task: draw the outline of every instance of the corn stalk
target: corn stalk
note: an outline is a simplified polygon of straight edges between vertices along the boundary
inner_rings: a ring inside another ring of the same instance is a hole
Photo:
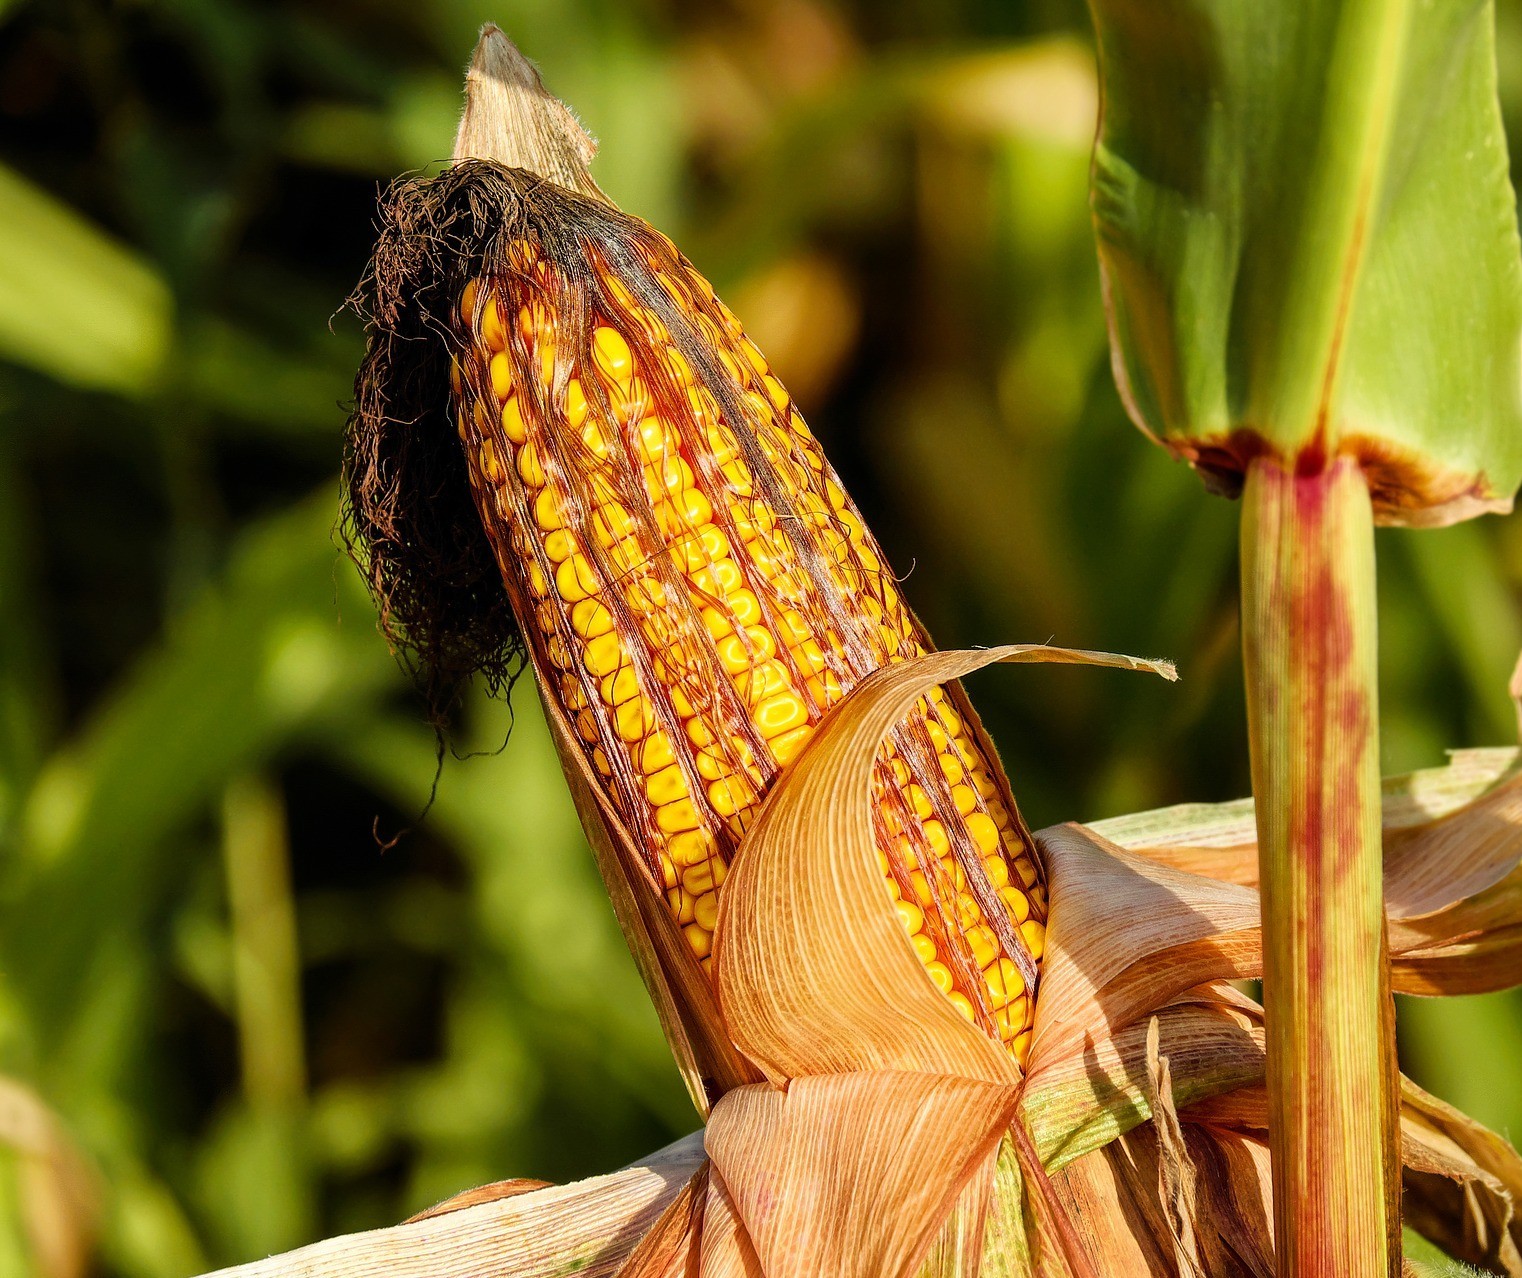
[[[1118,381],[1132,417],[1155,440],[1196,467],[1211,488],[1242,497],[1243,636],[1264,919],[1269,1104],[1280,1274],[1397,1274],[1400,1232],[1393,1023],[1381,909],[1374,524],[1431,526],[1508,508],[1522,468],[1517,352],[1522,306],[1515,213],[1495,95],[1492,17],[1489,5],[1368,0],[1261,6],[1094,1],[1106,103],[1093,169],[1093,203]]]

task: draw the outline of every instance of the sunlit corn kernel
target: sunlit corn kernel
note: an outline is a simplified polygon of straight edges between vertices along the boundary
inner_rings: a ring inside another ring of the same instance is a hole
[[[606,778],[612,776],[612,766],[605,752],[599,747],[592,750],[592,760],[594,767],[599,774]]]
[[[587,642],[583,650],[583,664],[589,674],[599,678],[610,674],[617,669],[624,658],[620,641],[617,635],[609,632]]]
[[[925,970],[940,991],[955,998],[960,996],[954,994],[954,980],[951,972],[945,964],[938,961],[930,961],[925,963]]]
[[[904,788],[904,797],[911,809],[918,817],[925,818],[931,816],[934,810],[927,792],[919,784],[911,784]]]
[[[564,527],[559,498],[553,490],[547,488],[536,496],[533,507],[535,522],[540,529],[547,532]]]
[[[693,917],[692,908],[694,899],[693,895],[685,892],[678,886],[668,890],[665,894],[671,914],[677,923],[681,925],[691,924]]]
[[[719,405],[713,395],[704,388],[692,387],[687,390],[687,401],[692,420],[697,425],[706,430],[716,425],[720,419]]]
[[[584,600],[602,588],[594,570],[585,557],[579,554],[573,554],[557,567],[555,577],[556,585],[562,599],[571,603]]]
[[[706,930],[694,921],[683,928],[683,932],[689,946],[695,955],[700,959],[707,959],[712,952],[712,935],[711,930]]]
[[[513,394],[512,364],[507,353],[500,351],[491,357],[489,365],[490,382],[493,394],[498,401],[507,401]]]
[[[806,690],[818,706],[831,706],[841,698],[844,689],[842,680],[833,672],[828,670],[808,678],[805,682]]]
[[[625,383],[618,383],[608,388],[615,422],[621,426],[644,419],[653,411],[655,404],[653,393],[644,381],[637,376]]]
[[[711,890],[697,896],[693,909],[695,923],[711,933],[716,925],[718,916],[719,898],[717,890]]]
[[[912,936],[923,931],[925,919],[922,909],[914,903],[900,900],[896,904],[896,908],[900,921],[906,932]]]
[[[646,487],[653,500],[659,500],[662,493],[676,495],[694,491],[695,476],[690,465],[678,455],[669,454],[644,466],[643,471]]]
[[[931,819],[925,821],[922,827],[923,833],[932,854],[938,859],[947,856],[951,850],[951,845],[948,833],[943,823],[937,819]]]
[[[644,574],[626,581],[624,595],[629,607],[638,614],[662,613],[667,608],[667,594],[663,584],[650,575]]]
[[[586,421],[590,407],[580,380],[572,378],[567,385],[566,422],[573,429],[578,428]]]
[[[1030,904],[1025,893],[1019,887],[1007,886],[999,889],[999,895],[1013,921],[1016,925],[1023,924],[1030,916]]]
[[[464,325],[468,328],[474,327],[476,301],[479,290],[478,280],[472,279],[466,283],[461,293],[460,306],[460,317]]]
[[[725,602],[730,614],[738,625],[747,627],[758,624],[762,619],[762,611],[759,599],[753,592],[747,589],[741,589],[730,593],[726,598]]]
[[[993,820],[983,813],[973,813],[966,818],[965,825],[967,832],[981,853],[987,855],[997,852],[1001,845],[998,829]]]
[[[792,691],[784,691],[768,698],[753,707],[752,716],[757,730],[762,737],[768,740],[808,722],[808,710],[803,701]]]
[[[696,829],[702,824],[695,806],[690,797],[683,797],[665,804],[656,809],[655,815],[657,826],[663,833],[674,834]]]
[[[594,536],[600,546],[610,548],[635,535],[638,527],[635,517],[618,502],[607,502],[600,505],[593,513],[591,521]]]
[[[1019,1035],[1029,1024],[1029,1003],[1027,998],[1019,997],[1009,1002],[1007,1006],[995,1009],[994,1016],[996,1027],[1001,1038],[1007,1041]]]
[[[488,483],[495,485],[500,484],[505,476],[498,460],[492,440],[488,438],[483,438],[478,451],[479,466],[482,474]]]
[[[1026,1030],[1015,1037],[1011,1048],[1018,1062],[1023,1068],[1027,1066],[1029,1058],[1032,1035],[1032,1031]]]
[[[983,868],[991,886],[996,890],[1004,889],[1010,882],[1010,874],[1007,861],[1001,856],[996,854],[983,858]]]
[[[576,633],[585,639],[593,639],[609,633],[613,628],[613,617],[611,611],[601,601],[594,599],[585,599],[574,604],[570,614],[572,626]]]
[[[656,731],[641,743],[635,755],[637,765],[641,771],[647,775],[658,771],[676,762],[676,755],[670,738],[663,732]]]
[[[711,858],[686,870],[680,876],[682,888],[700,898],[704,894],[713,891],[722,885],[727,875],[725,864],[716,858]]]
[[[697,529],[711,522],[713,518],[713,508],[707,497],[698,489],[690,487],[671,494],[666,500],[662,500],[657,507],[658,523],[666,535],[679,535],[689,530]]]
[[[620,740],[630,744],[640,741],[656,726],[656,718],[653,706],[647,698],[641,697],[621,705],[615,715],[615,728]]]
[[[528,583],[530,591],[535,597],[542,598],[548,595],[548,582],[538,563],[530,562],[528,570]]]
[[[600,734],[596,719],[589,710],[582,710],[576,713],[575,724],[578,737],[586,744],[590,745],[595,744],[599,740]]]
[[[562,529],[551,533],[544,540],[545,555],[553,562],[558,564],[569,558],[576,550],[575,542],[566,530]]]
[[[776,651],[775,642],[770,633],[764,627],[752,626],[737,634],[732,631],[719,639],[716,645],[716,651],[721,663],[729,674],[736,675],[774,657]]]
[[[677,348],[668,344],[660,354],[660,362],[669,375],[681,386],[692,386],[696,381],[690,364]]]
[[[933,939],[923,931],[911,935],[911,940],[917,956],[923,964],[929,964],[937,960],[937,950]]]
[[[599,686],[599,692],[604,702],[615,709],[633,700],[641,695],[640,684],[638,674],[632,665],[624,665],[613,674],[601,679]]]
[[[910,887],[920,905],[927,909],[931,908],[934,898],[933,893],[925,873],[920,870],[913,870],[909,875]]]
[[[608,378],[615,381],[625,381],[633,376],[634,362],[630,348],[624,337],[615,329],[606,325],[599,325],[594,331],[592,338],[592,353],[598,368]]]
[[[731,558],[726,557],[691,574],[691,580],[695,588],[707,596],[716,598],[727,595],[743,586],[744,581],[739,568]]]
[[[546,480],[540,457],[539,451],[533,443],[529,442],[522,445],[517,451],[516,464],[517,472],[527,487],[534,489],[542,488]]]
[[[668,890],[676,886],[679,880],[676,866],[667,855],[661,852],[658,856],[658,865],[661,875],[663,888]]]
[[[978,801],[976,793],[971,787],[964,785],[956,785],[951,788],[951,798],[955,807],[960,815],[967,816],[976,810]]]
[[[754,706],[779,693],[790,689],[791,685],[789,673],[781,662],[774,659],[760,662],[735,677],[735,687],[746,704]]]
[[[504,351],[506,344],[506,331],[499,303],[495,296],[489,294],[483,308],[480,329],[481,339],[486,348],[494,352]]]
[[[1000,952],[999,942],[993,928],[985,923],[981,923],[964,931],[964,937],[980,970],[987,967],[998,959]]]
[[[981,907],[973,896],[965,892],[959,892],[954,901],[954,909],[959,929],[965,931],[975,926],[983,920],[983,913]]]
[[[1044,954],[1046,930],[1044,924],[1032,918],[1021,923],[1019,928],[1020,934],[1033,960],[1040,961]]]
[[[988,967],[983,973],[991,1005],[996,1008],[1002,1007],[1021,996],[1025,991],[1025,982],[1013,959],[1004,957]]]
[[[717,852],[717,843],[712,833],[708,829],[699,828],[675,834],[668,842],[667,851],[679,868],[687,868],[701,864],[715,857]]]
[[[805,725],[774,737],[767,743],[778,765],[783,767],[799,754],[813,733],[813,725]]]
[[[964,995],[959,992],[953,990],[947,993],[947,998],[956,1009],[968,1020],[974,1022],[976,1021],[976,1014],[972,1004]]]
[[[754,790],[740,779],[731,776],[718,779],[706,787],[710,806],[716,814],[722,817],[732,816],[746,808],[756,797]]]
[[[663,419],[652,414],[639,422],[635,433],[636,447],[642,459],[647,462],[656,462],[674,455],[679,451],[679,440]]]
[[[986,801],[991,800],[997,796],[998,790],[992,779],[980,765],[972,764],[969,769],[971,783],[978,795]]]
[[[646,777],[645,782],[646,795],[652,805],[658,808],[688,796],[688,788],[680,767],[673,764]]]

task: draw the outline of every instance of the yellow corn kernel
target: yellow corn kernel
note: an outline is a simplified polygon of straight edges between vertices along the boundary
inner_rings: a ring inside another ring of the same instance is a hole
[[[687,796],[689,791],[680,767],[673,764],[648,776],[645,781],[646,796],[654,807],[662,807]]]
[[[927,965],[935,961],[937,957],[937,951],[933,939],[923,932],[912,934],[911,939],[918,957],[922,963]]]
[[[492,352],[502,352],[506,347],[506,332],[498,302],[494,296],[489,295],[483,308],[480,332],[483,344]]]
[[[980,970],[986,968],[999,957],[1000,952],[998,939],[993,929],[985,923],[967,929],[964,935],[976,964]]]
[[[657,808],[655,814],[657,826],[663,833],[672,834],[698,829],[702,823],[690,797],[683,797],[667,803]]]
[[[615,715],[615,729],[620,739],[626,743],[631,744],[641,741],[656,725],[655,709],[648,698],[642,696],[621,705]]]
[[[808,710],[802,700],[792,691],[784,691],[770,697],[755,706],[752,713],[755,726],[762,737],[769,740],[807,723],[809,719]]]
[[[675,834],[667,844],[668,852],[677,867],[688,868],[702,864],[714,858],[717,853],[717,843],[712,833],[706,829],[697,828]]]
[[[615,381],[626,381],[633,377],[634,363],[628,343],[618,331],[606,325],[600,325],[594,331],[592,341],[594,359],[601,372],[607,377]]]
[[[923,911],[914,903],[900,900],[895,904],[901,925],[912,936],[923,931],[925,918]]]
[[[695,924],[711,933],[716,925],[719,905],[717,890],[711,890],[697,896],[693,907]]]
[[[489,374],[492,391],[498,401],[508,401],[513,395],[512,367],[509,356],[503,351],[492,356],[489,365]]]
[[[522,414],[521,400],[515,395],[505,396],[501,411],[501,423],[505,437],[514,444],[525,444],[528,438],[528,426]],[[497,359],[504,358],[498,355]]]
[[[939,961],[931,961],[924,964],[926,972],[942,993],[952,997],[953,1001],[962,997],[954,993],[954,983],[952,975],[948,967]],[[971,1008],[969,1004],[964,1014],[971,1018]],[[961,1001],[966,1002],[965,997]]]
[[[991,1006],[999,1009],[1025,993],[1025,982],[1013,959],[1001,958],[995,963],[990,965],[983,973],[988,992]]]
[[[683,889],[701,899],[704,894],[714,892],[724,881],[727,876],[727,870],[723,862],[714,857],[691,867],[681,874],[680,879]]]
[[[813,734],[813,725],[806,725],[781,734],[771,739],[768,744],[772,754],[779,766],[785,765],[795,758]]]
[[[973,813],[966,818],[965,828],[980,852],[986,856],[998,851],[1001,845],[998,829],[993,820],[983,813]]]
[[[958,1011],[969,1021],[976,1022],[976,1013],[970,1001],[962,994],[953,990],[947,993],[947,998]]]
[[[1001,900],[1005,905],[1013,921],[1018,925],[1023,923],[1030,917],[1030,904],[1024,892],[1014,886],[1008,886],[1000,889],[999,894]]]
[[[562,598],[569,602],[585,600],[601,590],[601,585],[590,563],[581,554],[573,554],[558,566],[555,576],[556,586]]]
[[[1038,961],[1044,956],[1045,937],[1046,930],[1044,924],[1031,917],[1020,924],[1019,929],[1020,934],[1033,960]]]
[[[691,923],[683,928],[684,935],[694,954],[700,959],[705,959],[712,953],[712,934],[710,930],[706,930],[696,923]]]

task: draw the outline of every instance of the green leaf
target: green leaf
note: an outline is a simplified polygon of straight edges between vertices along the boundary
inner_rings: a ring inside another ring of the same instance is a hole
[[[0,256],[0,356],[74,385],[132,395],[142,394],[154,384],[162,369],[171,341],[172,305],[168,289],[158,275],[129,250],[11,170],[0,165],[0,225],[6,228],[6,252]]]
[[[1230,491],[1249,459],[1264,448],[1285,458],[1351,451],[1365,463],[1375,490],[1377,513],[1388,522],[1432,525],[1507,507],[1522,474],[1522,273],[1507,154],[1496,97],[1492,5],[1471,0],[1322,0],[1301,4],[1095,0],[1105,106],[1093,173],[1093,212],[1109,300],[1117,376],[1137,424]]]

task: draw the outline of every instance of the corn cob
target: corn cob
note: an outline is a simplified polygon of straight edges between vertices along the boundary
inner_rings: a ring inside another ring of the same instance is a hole
[[[453,406],[475,496],[541,682],[563,707],[614,805],[649,856],[649,867],[698,960],[708,966],[721,887],[740,840],[780,769],[798,754],[826,712],[872,669],[921,653],[928,645],[862,520],[780,382],[707,282],[662,235],[623,217],[618,242],[527,229],[459,292],[454,309]],[[1047,910],[1039,863],[1000,770],[947,692],[937,688],[895,732],[876,763],[874,825],[883,880],[924,969],[954,1005],[1024,1062]]]

